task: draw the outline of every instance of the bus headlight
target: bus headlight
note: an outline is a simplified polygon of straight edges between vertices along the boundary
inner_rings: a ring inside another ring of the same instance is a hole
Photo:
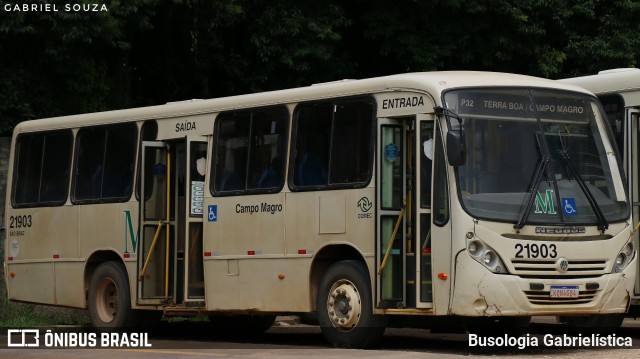
[[[481,241],[477,239],[472,239],[467,242],[467,251],[472,258],[483,265],[488,269],[494,273],[499,273],[506,274],[507,272],[504,265],[502,261],[495,251],[490,247]]]
[[[634,253],[634,245],[632,241],[630,241],[623,247],[622,252],[623,253],[628,257],[632,257]]]
[[[467,248],[469,252],[472,256],[476,256],[481,248],[481,243],[477,240],[473,240],[468,243]]]
[[[613,268],[613,272],[616,273],[622,272],[627,266],[635,257],[635,247],[632,241],[630,241],[625,244],[616,257]]]
[[[483,256],[483,261],[486,266],[489,266],[494,262],[495,258],[494,254],[490,251],[486,251]]]

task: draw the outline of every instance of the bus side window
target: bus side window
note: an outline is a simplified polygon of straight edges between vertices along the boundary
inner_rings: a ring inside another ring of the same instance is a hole
[[[296,168],[295,184],[301,186],[310,186],[326,184],[327,176],[326,168],[315,153],[311,152],[304,152],[299,158],[297,167]]]
[[[295,157],[292,162],[295,164],[293,170],[293,187],[301,187],[326,185],[328,180],[327,171],[330,146],[331,126],[333,106],[330,102],[320,104],[302,105],[297,110],[295,121],[296,121],[295,144]]]
[[[279,188],[283,185],[284,173],[284,156],[287,130],[288,112],[281,107],[259,111],[254,111],[252,118],[252,141],[251,139],[252,148],[249,157],[248,189],[258,189]]]
[[[248,193],[267,192],[272,192],[282,187],[284,175],[284,156],[286,148],[288,113],[285,107],[278,106],[266,108],[223,113],[216,119],[215,131],[213,171],[214,171],[211,192],[216,193],[244,191]]]
[[[443,142],[439,127],[438,125],[435,132],[434,161],[434,182],[436,190],[435,193],[433,207],[433,223],[439,226],[443,226],[449,221],[449,201],[447,177],[447,164],[444,153]]]
[[[104,175],[101,198],[130,198],[132,191],[133,175],[135,159],[136,137],[136,128],[132,126],[121,127],[109,129],[106,147],[107,153],[105,157]]]
[[[258,188],[264,188],[277,187],[281,184],[282,180],[283,167],[282,164],[282,156],[276,156],[271,162],[270,166],[262,171],[256,183]]]
[[[373,155],[372,151],[374,112],[372,99],[367,98],[359,98],[328,102],[310,103],[302,104],[296,108],[293,141],[296,150],[292,154],[292,187],[296,189],[300,188],[322,186],[343,188],[347,185],[360,187],[365,185],[372,175],[372,163]]]
[[[137,137],[135,124],[129,124],[103,127],[81,129],[78,133],[77,156],[74,183],[74,201],[121,201],[129,198],[132,190],[133,172],[135,158],[136,138]]]
[[[14,183],[13,201],[16,206],[26,205],[31,206],[35,205],[42,206],[61,205],[66,201],[71,159],[71,150],[73,138],[70,131],[56,131],[52,132],[24,135],[19,136],[16,157],[16,177]]]
[[[422,121],[420,124],[420,142],[422,145],[420,158],[421,184],[421,207],[426,208],[431,208],[431,194],[432,172],[432,166],[434,151],[434,141],[433,137],[434,129],[434,121]]]

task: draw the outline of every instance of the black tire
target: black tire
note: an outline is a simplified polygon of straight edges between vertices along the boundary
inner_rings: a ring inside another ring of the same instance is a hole
[[[572,332],[590,333],[592,332],[597,333],[612,332],[620,328],[625,316],[624,314],[599,314],[597,315],[571,316],[559,316],[558,321],[567,325]]]
[[[364,265],[357,261],[341,261],[331,266],[321,280],[318,291],[317,304],[317,312],[318,322],[325,337],[329,343],[335,347],[346,348],[366,348],[376,345],[383,334],[385,329],[386,321],[384,316],[374,315],[372,302],[369,276]]]
[[[527,331],[531,320],[531,316],[517,317],[512,317],[506,316],[504,317],[485,317],[469,318],[467,321],[467,330],[471,333],[483,337],[508,335],[514,337],[519,337]]]
[[[113,262],[105,262],[98,267],[91,278],[89,286],[88,303],[92,326],[103,331],[107,331],[118,328],[123,329],[134,328],[138,323],[138,317],[137,312],[131,309],[129,284],[125,269],[120,264]]]

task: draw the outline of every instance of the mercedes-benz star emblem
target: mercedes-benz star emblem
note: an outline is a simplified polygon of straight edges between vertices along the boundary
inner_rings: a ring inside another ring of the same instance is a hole
[[[560,258],[556,264],[556,267],[559,272],[567,272],[568,268],[569,268],[569,264],[568,260],[564,258]]]

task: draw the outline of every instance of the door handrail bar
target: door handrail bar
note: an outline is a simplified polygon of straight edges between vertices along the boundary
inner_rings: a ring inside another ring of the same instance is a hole
[[[379,276],[384,268],[385,268],[388,257],[391,252],[391,249],[395,240],[397,233],[403,218],[406,204],[406,200],[407,199],[403,200],[403,206],[400,212],[390,239],[385,255],[381,264],[378,270],[378,274]]]
[[[144,265],[139,275],[139,280],[142,280],[146,271],[148,265],[155,246],[160,232],[162,227],[167,222],[163,220],[159,220],[157,228],[150,248],[149,252],[146,257]]]

